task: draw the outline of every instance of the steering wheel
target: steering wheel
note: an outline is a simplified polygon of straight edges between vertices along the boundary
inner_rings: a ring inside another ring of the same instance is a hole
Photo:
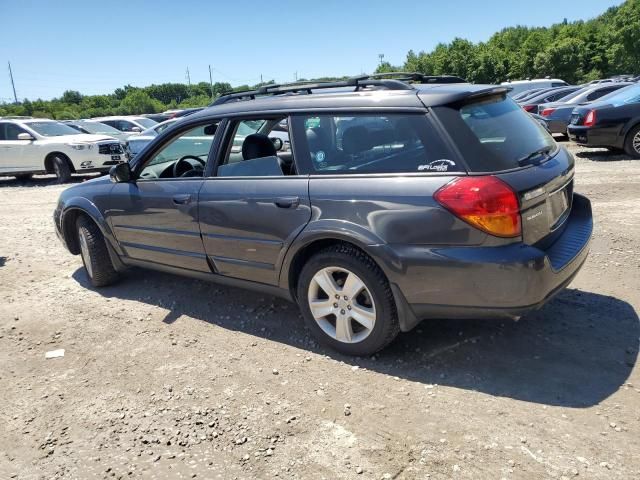
[[[199,176],[195,173],[200,173],[204,171],[205,161],[199,157],[192,155],[185,155],[175,162],[173,166],[173,178],[177,178],[188,175],[189,176]],[[195,160],[197,163],[192,162],[191,160]]]

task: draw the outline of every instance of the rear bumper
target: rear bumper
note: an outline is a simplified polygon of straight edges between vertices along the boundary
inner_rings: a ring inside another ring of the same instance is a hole
[[[610,127],[597,128],[577,125],[569,125],[567,129],[570,140],[576,142],[577,144],[592,147],[609,147],[624,148],[624,137],[619,135],[617,129],[613,129]]]
[[[569,284],[578,272],[587,258],[593,226],[590,202],[586,197],[575,194],[571,213],[563,228],[563,232],[553,244],[545,250],[520,243],[499,247],[447,247],[441,248],[413,246],[392,247],[402,267],[400,272],[393,269],[388,275],[397,297],[401,294],[402,314],[408,318],[403,319],[402,330],[410,330],[420,319],[432,318],[515,318],[540,307]]]
[[[549,128],[550,132],[553,133],[563,134],[567,134],[568,121],[561,119],[556,119],[548,118],[547,121]]]

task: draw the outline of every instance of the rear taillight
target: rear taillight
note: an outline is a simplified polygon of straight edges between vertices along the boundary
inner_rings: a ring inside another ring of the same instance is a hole
[[[542,110],[541,115],[544,116],[548,116],[552,114],[555,110],[554,108],[546,108]]]
[[[535,111],[533,110],[537,108],[537,105],[525,105],[522,107],[525,111],[530,112]]]
[[[514,191],[504,182],[493,176],[480,176],[476,177],[461,177],[440,188],[434,195],[435,200],[456,216],[474,226],[492,235],[503,237],[518,237],[521,233],[521,220],[518,200]]]
[[[583,125],[588,127],[592,127],[596,122],[596,112],[595,110],[591,110],[586,116]]]

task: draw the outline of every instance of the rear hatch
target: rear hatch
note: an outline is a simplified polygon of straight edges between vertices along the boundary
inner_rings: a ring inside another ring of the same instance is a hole
[[[521,211],[522,239],[525,243],[543,248],[554,241],[562,230],[563,225],[571,210],[573,193],[574,159],[564,148],[559,147],[548,132],[519,106],[503,94],[488,92],[486,96],[470,98],[432,109],[452,138],[464,161],[470,175],[493,175],[508,184],[518,196]]]

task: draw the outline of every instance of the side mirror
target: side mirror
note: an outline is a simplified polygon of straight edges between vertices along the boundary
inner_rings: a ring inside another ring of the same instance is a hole
[[[135,126],[131,128],[131,132],[139,133],[143,131],[142,130],[140,127]]]
[[[116,165],[112,166],[109,172],[111,183],[129,183],[132,179],[132,174],[130,165],[127,161]]]
[[[25,132],[21,133],[19,133],[17,137],[18,140],[28,141],[32,141],[36,139],[30,134]]]
[[[283,140],[277,137],[271,137],[270,139],[272,142],[277,152],[281,150],[283,146]]]

